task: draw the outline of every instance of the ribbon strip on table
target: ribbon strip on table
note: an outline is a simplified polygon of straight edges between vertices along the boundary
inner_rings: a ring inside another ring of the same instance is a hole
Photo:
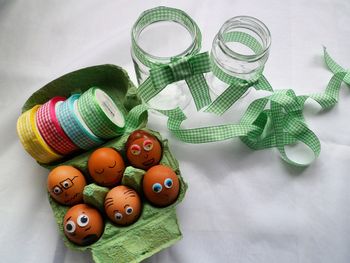
[[[316,101],[324,109],[332,107],[337,103],[342,82],[349,84],[350,71],[342,68],[334,61],[324,49],[324,56],[326,64],[334,73],[324,93],[317,93],[309,95],[296,96],[293,90],[281,90],[275,91],[272,95],[262,98],[256,100],[251,103],[238,124],[230,124],[215,126],[198,128],[186,129],[181,128],[181,124],[186,118],[185,114],[178,108],[166,111],[159,111],[168,117],[168,128],[176,137],[182,141],[190,143],[205,143],[225,140],[238,137],[249,147],[256,150],[275,147],[278,149],[283,160],[293,165],[300,166],[304,166],[309,165],[312,161],[305,163],[299,163],[292,160],[288,157],[285,151],[285,146],[295,143],[299,141],[307,145],[314,153],[315,159],[319,156],[321,148],[320,142],[317,136],[308,128],[303,116],[303,110],[305,101],[310,98]],[[139,112],[147,111],[146,105],[140,105],[131,110]],[[266,109],[267,104],[270,104],[270,108]]]
[[[164,89],[167,85],[181,80],[185,80],[189,88],[195,103],[197,110],[201,109],[211,103],[209,91],[209,87],[205,79],[203,74],[210,71],[210,59],[208,53],[199,53],[201,46],[201,34],[199,29],[195,22],[184,12],[178,9],[163,7],[157,7],[146,11],[140,15],[133,28],[132,47],[135,55],[140,62],[150,68],[150,76],[139,86],[138,91],[142,99],[147,102]],[[146,26],[159,21],[174,21],[184,26],[189,32],[193,32],[197,37],[196,46],[192,49],[191,53],[185,56],[176,56],[171,58],[171,62],[167,64],[161,64],[153,62],[144,55],[144,51],[137,45],[134,35],[138,35]]]

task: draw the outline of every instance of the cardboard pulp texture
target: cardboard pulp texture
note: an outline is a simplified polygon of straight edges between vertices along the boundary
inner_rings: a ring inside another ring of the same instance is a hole
[[[99,209],[104,217],[105,224],[104,233],[96,243],[84,247],[73,244],[65,237],[63,230],[63,218],[69,207],[58,204],[49,195],[49,200],[60,232],[67,247],[80,251],[91,250],[94,261],[98,263],[121,262],[139,262],[168,247],[181,239],[181,234],[177,220],[176,211],[176,206],[184,197],[187,187],[180,173],[178,162],[171,153],[167,140],[163,140],[159,133],[146,129],[147,119],[147,112],[139,120],[137,129],[144,129],[158,138],[163,147],[163,155],[160,163],[171,167],[176,173],[180,180],[180,191],[177,201],[173,204],[164,208],[158,208],[151,205],[143,196],[141,183],[145,171],[129,166],[125,170],[122,183],[135,189],[140,195],[142,199],[142,212],[138,221],[129,226],[123,227],[114,225],[108,220],[103,211],[104,197],[110,189],[94,184],[88,174],[87,165],[88,158],[94,149],[86,152],[81,152],[51,164],[39,164],[51,170],[58,165],[71,165],[82,171],[87,178],[88,184],[84,190],[84,202],[89,204]],[[68,97],[72,94],[81,93],[94,86],[101,88],[112,98],[125,115],[135,106],[141,103],[137,90],[123,69],[113,65],[102,65],[81,69],[65,75],[51,82],[33,94],[23,106],[22,113],[38,104],[42,104],[56,96],[63,96]],[[100,147],[112,147],[121,153],[125,161],[125,143],[132,130],[128,130],[121,136],[110,140]]]

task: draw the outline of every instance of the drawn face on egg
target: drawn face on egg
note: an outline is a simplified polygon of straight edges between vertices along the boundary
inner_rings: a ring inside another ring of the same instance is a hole
[[[104,202],[105,211],[109,219],[116,224],[121,225],[129,225],[135,222],[139,218],[141,211],[141,201],[139,196],[136,191],[126,186],[122,185],[115,187],[108,192],[105,198],[105,204]]]
[[[67,238],[72,242],[78,245],[86,246],[91,244],[97,241],[100,237],[102,235],[104,226],[102,217],[97,209],[85,204],[79,204],[70,208],[67,212],[64,218],[63,224],[64,228],[64,232]]]
[[[126,145],[127,150],[126,154],[129,161],[132,166],[145,170],[147,170],[151,167],[158,164],[161,158],[162,154],[162,149],[159,141],[152,135],[146,132],[141,130],[137,130],[130,135]]]
[[[49,173],[47,181],[47,187],[51,197],[59,203],[65,205],[72,205],[77,204],[82,202],[83,198],[83,192],[85,185],[86,187],[86,182],[85,178],[81,172],[77,169],[71,166],[67,166],[63,165],[64,166],[59,166],[55,168]]]
[[[148,201],[157,206],[163,207],[171,204],[176,201],[179,193],[180,186],[178,178],[175,172],[170,168],[166,166],[162,165],[156,165],[149,169],[145,174],[143,178],[143,190],[144,194]]]
[[[121,155],[115,150],[111,148],[99,148],[93,152],[89,158],[88,163],[88,169],[91,176],[96,183],[102,186],[113,186],[117,184],[121,181],[125,169],[125,165]]]

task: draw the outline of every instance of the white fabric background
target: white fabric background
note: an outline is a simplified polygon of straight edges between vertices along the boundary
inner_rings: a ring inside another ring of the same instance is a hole
[[[322,45],[326,45],[331,55],[344,67],[350,67],[350,4],[349,0],[261,1],[236,0],[216,1],[45,1],[0,1],[0,84],[1,120],[0,143],[1,147],[0,220],[0,262],[91,262],[90,254],[71,251],[65,248],[58,232],[46,195],[46,181],[47,171],[36,164],[31,157],[24,152],[16,134],[16,123],[22,105],[33,92],[48,82],[66,73],[87,66],[109,63],[120,65],[126,68],[135,81],[133,68],[129,52],[131,26],[143,10],[160,5],[173,6],[184,10],[195,19],[203,33],[203,50],[209,50],[214,36],[223,22],[229,18],[238,15],[251,15],[259,18],[270,28],[272,35],[271,54],[266,67],[265,74],[275,89],[292,88],[299,94],[323,91],[331,76],[322,60]],[[339,104],[332,110],[324,113],[317,113],[312,105],[307,107],[306,116],[311,129],[315,131],[322,143],[321,157],[307,169],[297,169],[285,164],[275,150],[251,151],[237,139],[225,142],[202,145],[192,145],[179,142],[167,132],[165,119],[158,116],[150,116],[150,127],[161,131],[164,136],[169,138],[173,151],[180,163],[183,175],[189,184],[187,196],[177,209],[183,235],[183,239],[172,247],[150,258],[147,262],[306,262],[331,262],[346,263],[350,261],[350,173],[350,126],[348,122],[350,113],[350,91],[344,84]],[[241,104],[217,120],[202,114],[192,123],[185,123],[188,127],[193,126],[236,121],[255,94],[253,91]]]

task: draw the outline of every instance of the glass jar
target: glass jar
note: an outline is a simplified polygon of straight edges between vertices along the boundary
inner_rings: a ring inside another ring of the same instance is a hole
[[[213,41],[211,52],[212,67],[222,71],[230,76],[248,81],[254,81],[262,72],[269,55],[269,50],[271,42],[271,37],[270,32],[266,25],[256,18],[248,16],[238,16],[230,19],[223,24]],[[225,74],[215,74],[215,70],[213,75],[212,73],[209,78],[210,88],[215,97],[219,96],[230,84],[225,83],[221,76]],[[248,90],[244,95],[245,95],[250,91]]]
[[[185,12],[177,9],[165,7],[157,7],[146,11],[142,13],[132,28],[132,44],[131,53],[139,86],[149,77],[151,68],[156,67],[160,65],[169,63],[174,60],[190,55],[198,53],[201,45],[201,34],[197,25]],[[145,104],[154,109],[165,110],[172,109],[178,107],[183,109],[188,105],[191,100],[191,94],[184,80],[170,84],[154,97]]]

